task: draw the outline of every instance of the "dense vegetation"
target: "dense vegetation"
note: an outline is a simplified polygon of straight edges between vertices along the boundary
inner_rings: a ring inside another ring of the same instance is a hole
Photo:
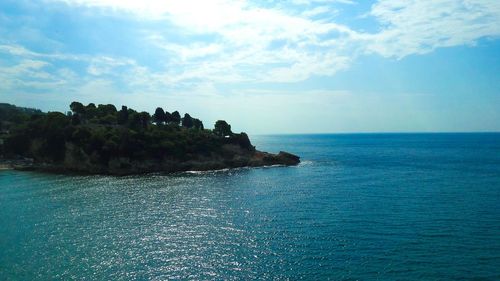
[[[223,147],[229,145],[233,145],[250,152],[255,151],[245,133],[236,134],[231,131],[231,127],[227,122],[220,120],[216,122],[213,130],[205,129],[202,121],[186,113],[182,118],[178,111],[170,112],[158,107],[152,116],[147,112],[138,112],[125,106],[118,110],[114,105],[108,104],[97,105],[93,104],[84,105],[78,102],[73,102],[70,106],[71,111],[65,114],[58,112],[43,113],[38,110],[21,108],[10,105],[0,104],[0,123],[2,130],[3,154],[7,157],[28,157],[44,163],[62,163],[68,160],[68,153],[74,161],[86,161],[93,165],[108,166],[113,159],[125,159],[129,162],[149,160],[162,161],[166,160],[185,161],[224,154]]]
[[[0,130],[7,130],[12,124],[21,123],[27,121],[31,115],[38,114],[42,114],[41,110],[36,109],[19,107],[12,105],[4,103],[0,103]]]

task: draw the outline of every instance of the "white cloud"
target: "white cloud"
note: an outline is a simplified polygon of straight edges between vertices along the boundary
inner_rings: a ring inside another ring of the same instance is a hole
[[[308,78],[313,74],[321,75],[334,73],[336,70],[344,68],[344,59],[330,59],[336,57],[340,58],[344,56],[328,46],[322,46],[320,37],[335,33],[339,36],[348,36],[352,31],[347,27],[335,23],[313,20],[307,17],[327,10],[312,9],[307,15],[295,15],[279,9],[255,7],[246,1],[209,0],[205,1],[140,1],[90,0],[64,0],[67,4],[80,6],[97,7],[115,11],[119,10],[134,14],[142,19],[151,18],[165,20],[176,26],[180,34],[209,34],[215,37],[216,42],[196,41],[185,44],[173,42],[161,31],[151,32],[148,37],[151,43],[174,55],[169,69],[183,69],[175,74],[174,80],[189,79],[207,79],[226,82],[251,81],[259,81],[263,77],[276,77],[282,82],[297,82]],[[303,68],[307,63],[318,61],[322,58],[328,59],[331,67],[324,73],[324,63],[319,64],[315,63]],[[293,48],[293,56],[284,56],[291,53],[286,50]],[[279,41],[280,47],[272,45]],[[304,73],[298,73],[302,67]],[[206,57],[210,59],[199,60]]]
[[[309,5],[318,3],[325,4],[329,3],[330,4],[334,3],[347,4],[355,4],[355,1],[349,0],[292,0],[292,3],[297,4]]]
[[[304,10],[306,11],[302,12],[302,15],[306,17],[313,17],[321,15],[328,13],[333,14],[337,13],[337,11],[335,10],[331,10],[333,9],[328,6],[319,6],[312,9]]]
[[[348,26],[332,21],[327,13],[334,10],[334,4],[356,4],[352,0],[295,0],[291,2],[303,11],[278,7],[260,7],[249,1],[209,0],[160,1],[146,0],[141,1],[121,0],[45,0],[49,2],[63,2],[72,7],[85,7],[99,9],[106,13],[124,13],[142,21],[154,21],[158,23],[167,23],[175,27],[167,31],[156,28],[144,31],[145,38],[138,38],[142,44],[148,44],[162,50],[169,59],[163,67],[155,68],[140,64],[132,58],[97,55],[93,56],[67,53],[38,53],[19,45],[0,45],[0,52],[16,57],[36,61],[73,61],[83,65],[87,76],[81,77],[73,75],[62,76],[62,72],[46,72],[60,79],[72,79],[79,81],[113,76],[116,82],[134,88],[143,88],[152,91],[159,91],[166,88],[207,83],[264,82],[299,82],[314,76],[330,76],[348,67],[361,54],[378,54],[385,57],[402,58],[409,55],[427,53],[437,48],[461,45],[472,45],[482,38],[500,36],[500,2],[485,0],[444,0],[424,1],[378,0],[365,15],[372,17],[380,24],[378,33],[359,32]],[[172,40],[171,32],[189,39],[181,42]],[[5,67],[2,71],[5,79],[7,74],[17,70]],[[33,77],[37,71],[43,74],[43,68],[30,70]],[[198,39],[204,36],[211,39]]]
[[[137,64],[134,60],[116,57],[64,54],[50,54],[37,52],[30,50],[18,45],[5,45],[0,45],[0,54],[9,54],[10,58],[8,62],[2,62],[0,59],[0,86],[4,91],[11,92],[17,92],[19,88],[30,89],[37,91],[59,91],[72,92],[96,79],[105,80],[112,84],[122,84],[128,87],[138,86],[146,89],[153,85],[158,89],[164,86],[171,81],[164,79],[159,79],[157,75],[153,73],[149,70]],[[76,62],[85,72],[76,73],[75,70],[69,68],[68,63],[74,65]]]
[[[383,56],[401,58],[413,54],[424,54],[432,51],[437,48],[464,45],[474,45],[478,39],[489,37],[498,37],[500,33],[500,1],[492,0],[444,0],[422,1],[380,0],[372,7],[370,14],[380,22],[382,27],[380,32],[366,36],[367,51],[377,53]]]
[[[153,36],[155,35],[149,37],[149,40],[156,46],[169,52],[173,53],[182,61],[187,61],[191,59],[202,58],[208,56],[222,53],[224,48],[221,44],[211,43],[206,44],[196,43],[188,45],[183,45],[175,43],[170,43],[160,36]]]
[[[378,0],[366,15],[376,19],[380,24],[380,31],[375,33],[363,33],[341,24],[321,19],[321,15],[329,12],[333,4],[356,4],[352,0],[293,0],[293,4],[306,7],[302,14],[282,8],[258,7],[245,0],[205,0],[163,1],[145,0],[141,1],[123,0],[60,0],[70,5],[100,8],[109,11],[130,13],[143,20],[154,20],[167,21],[177,27],[177,32],[186,36],[204,34],[213,36],[212,41],[195,40],[185,44],[171,41],[170,36],[162,31],[151,31],[148,36],[149,42],[172,55],[172,59],[164,74],[168,74],[171,81],[191,80],[195,79],[225,82],[258,81],[293,82],[305,80],[314,75],[333,75],[338,71],[346,68],[359,54],[374,53],[387,57],[401,58],[413,54],[425,54],[437,48],[476,43],[479,38],[498,36],[500,32],[500,2],[488,0],[444,0],[426,1]],[[88,72],[96,74],[98,70],[91,66]],[[24,50],[12,50],[19,53]]]
[[[51,66],[51,64],[45,61],[29,59],[21,59],[16,63],[5,65],[0,65],[0,88],[5,91],[14,91],[21,87],[35,89],[51,89],[67,82],[58,75],[55,75],[48,70]]]
[[[98,57],[94,57],[89,60],[90,63],[87,69],[88,73],[94,76],[113,75],[116,71],[119,68],[131,66],[136,66],[136,62],[134,60],[122,58],[121,59],[104,56],[100,56]]]

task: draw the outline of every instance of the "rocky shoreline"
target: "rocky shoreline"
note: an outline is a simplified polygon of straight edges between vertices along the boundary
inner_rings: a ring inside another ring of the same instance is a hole
[[[206,158],[196,158],[195,160],[181,161],[170,160],[156,161],[152,160],[134,161],[124,158],[113,159],[108,166],[101,166],[89,163],[85,161],[73,161],[70,159],[62,163],[54,163],[34,162],[33,159],[26,158],[20,159],[0,159],[0,170],[7,170],[9,169],[27,171],[36,171],[65,174],[95,174],[121,176],[152,173],[172,173],[190,171],[206,171],[237,168],[248,167],[259,167],[280,165],[281,166],[292,166],[300,164],[300,157],[283,151],[276,154],[258,151],[250,153],[240,154],[236,153],[233,157],[227,158],[222,157]]]
[[[34,163],[33,159],[29,158],[23,158],[5,159],[0,157],[0,170],[15,170],[28,169],[34,165]]]

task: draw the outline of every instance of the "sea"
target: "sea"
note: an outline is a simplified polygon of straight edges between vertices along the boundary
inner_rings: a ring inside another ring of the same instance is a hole
[[[106,176],[73,176],[14,171],[0,171],[0,280],[500,280],[500,133],[467,133],[409,134],[268,135],[250,137],[259,150],[275,152],[284,150],[301,156],[302,163],[294,167],[245,168],[207,172],[188,172],[169,175],[159,174],[120,177]]]

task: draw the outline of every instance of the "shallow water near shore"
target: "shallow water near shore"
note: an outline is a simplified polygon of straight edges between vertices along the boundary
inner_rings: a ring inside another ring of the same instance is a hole
[[[251,136],[258,149],[273,152],[284,150],[301,156],[302,163],[295,167],[265,167],[165,175],[159,174],[120,177],[100,176],[66,176],[30,172],[0,171],[0,280],[155,280],[176,279],[209,280],[289,279],[322,280],[500,280],[500,134],[348,134],[330,135]]]

